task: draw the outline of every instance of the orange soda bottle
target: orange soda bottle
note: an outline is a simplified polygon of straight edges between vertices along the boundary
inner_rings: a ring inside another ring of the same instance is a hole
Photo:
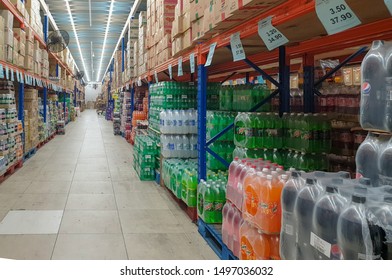
[[[276,234],[280,233],[281,225],[281,194],[284,184],[279,178],[276,172],[274,170],[271,175],[267,175],[267,179],[262,182],[259,189],[259,200],[258,209],[255,221],[255,223],[264,233],[269,234]]]
[[[269,239],[267,235],[263,234],[261,230],[258,230],[257,234],[254,239],[254,244],[253,246],[255,254],[255,259],[258,260],[266,260],[270,259],[270,250],[271,252],[270,246]]]
[[[278,260],[282,259],[280,257],[279,249],[280,251],[280,235],[271,235],[269,236],[268,236],[270,248],[270,259],[274,260]]]
[[[255,231],[257,232],[255,228],[249,223],[245,222],[241,225],[240,230],[240,257],[239,255],[240,260],[251,260],[255,259],[255,256],[252,244],[255,236]]]
[[[243,212],[243,218],[251,223],[255,223],[254,219],[256,215],[258,210],[259,200],[259,190],[260,186],[265,179],[265,175],[261,172],[256,172],[256,174],[252,176],[248,176],[244,182],[244,189]]]

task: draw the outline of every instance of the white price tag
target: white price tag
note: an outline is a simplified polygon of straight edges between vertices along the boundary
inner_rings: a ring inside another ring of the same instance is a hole
[[[14,82],[14,71],[15,70],[11,69],[11,81]]]
[[[24,78],[24,74],[22,73],[20,73],[20,83],[24,84],[25,83]]]
[[[344,0],[316,0],[316,11],[319,18],[324,27],[329,35],[335,34],[351,28],[361,24],[361,22],[356,15]]]
[[[233,34],[232,34],[230,38],[230,44],[233,56],[233,60],[234,62],[242,60],[246,58],[245,51],[244,51],[240,37],[240,32],[238,32]]]
[[[158,83],[159,83],[158,75],[156,71],[154,71],[155,82]]]
[[[9,70],[8,66],[6,66],[5,71],[6,75],[6,79],[9,80]]]
[[[214,43],[210,45],[210,47],[207,59],[205,65],[205,67],[207,67],[211,65],[215,50],[215,49],[217,45],[217,43]]]
[[[290,41],[277,29],[277,28],[272,25],[272,16],[268,17],[263,20],[259,21],[258,26],[258,33],[261,38],[268,49],[270,51],[283,45],[284,45]]]
[[[170,64],[169,63],[168,67],[170,79],[172,80],[172,65]]]
[[[392,16],[392,0],[384,0],[385,4],[386,5],[388,9]]]
[[[2,64],[0,64],[0,79],[4,79],[4,69]]]
[[[196,54],[192,53],[190,55],[190,69],[191,73],[195,73],[195,55]]]
[[[137,85],[138,83],[138,86],[142,86],[142,82],[140,76],[138,79]]]
[[[20,81],[19,76],[19,72],[20,71],[16,70],[16,78],[18,83]]]
[[[182,58],[181,56],[178,60],[178,76],[183,76],[183,67]]]

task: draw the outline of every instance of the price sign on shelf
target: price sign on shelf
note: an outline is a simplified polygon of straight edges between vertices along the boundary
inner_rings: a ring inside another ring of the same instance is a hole
[[[344,0],[316,0],[316,12],[318,17],[329,35],[335,34],[351,28],[361,24],[361,22],[356,15]]]
[[[158,75],[156,71],[154,71],[155,82],[158,83],[159,83]]]
[[[16,69],[16,76],[17,82],[20,82],[19,73],[18,69],[17,71]]]
[[[4,69],[2,64],[0,64],[0,79],[4,79]]]
[[[211,65],[215,50],[215,49],[217,45],[216,41],[215,43],[211,44],[210,47],[209,51],[205,65],[205,67],[207,67]]]
[[[272,16],[268,17],[263,20],[259,21],[258,26],[258,33],[261,38],[268,49],[270,51],[289,42],[289,41],[277,28],[272,25]]]
[[[139,77],[137,82],[138,86],[142,86],[142,84],[141,77]]]
[[[190,56],[190,69],[191,73],[195,73],[195,53],[191,53]]]
[[[22,73],[20,73],[20,83],[24,84],[25,83],[24,78],[24,74]]]
[[[392,0],[384,0],[385,4],[386,5],[388,9],[392,16]]]
[[[178,76],[183,76],[183,60],[181,56],[178,60]]]
[[[15,70],[11,69],[11,81],[14,82],[14,71]]]
[[[170,79],[172,80],[172,65],[170,64],[169,63],[168,67]]]
[[[246,58],[245,51],[244,51],[240,37],[240,32],[239,32],[232,34],[230,38],[230,43],[231,49],[233,56],[233,60],[234,62],[242,60]]]

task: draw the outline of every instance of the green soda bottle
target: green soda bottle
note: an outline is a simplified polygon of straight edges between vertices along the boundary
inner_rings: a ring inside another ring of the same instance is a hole
[[[265,148],[269,149],[273,148],[274,141],[273,137],[274,131],[273,133],[274,128],[273,117],[270,112],[265,115],[265,135],[263,143]]]
[[[329,153],[331,148],[331,125],[329,120],[326,114],[323,114],[321,118],[321,124],[320,128],[321,130],[320,134],[321,142],[321,147],[320,151],[323,153]]]
[[[247,133],[248,139],[246,147],[252,149],[257,147],[256,141],[257,137],[256,133],[257,129],[257,118],[256,114],[250,112],[249,117],[250,123],[249,121],[250,127],[247,129]]]
[[[227,86],[222,86],[219,91],[219,110],[223,111],[227,110],[226,107],[226,96]]]
[[[215,206],[214,208],[215,200],[215,193],[212,187],[209,183],[207,183],[205,188],[203,200],[204,202],[203,208],[204,216],[203,214],[204,220],[203,218],[204,222],[209,223],[215,223]]]
[[[307,153],[305,152],[309,152],[311,149],[310,145],[311,135],[311,130],[309,120],[310,120],[309,115],[310,114],[304,114],[302,119],[301,120],[301,143],[302,143],[301,147],[301,151]]]
[[[214,207],[215,215],[215,223],[222,223],[222,213],[223,207],[226,201],[226,192],[225,190],[223,181],[219,180],[218,179],[217,185],[216,183],[214,187],[215,195]]]
[[[273,160],[272,160],[273,162],[278,164],[280,165],[284,164],[283,158],[281,153],[280,150],[279,150],[275,148],[273,151]]]
[[[280,114],[275,113],[274,119],[275,135],[274,144],[274,148],[280,149],[283,148],[283,138],[284,140],[283,133],[283,124],[282,120],[279,115]]]
[[[243,113],[238,113],[237,117],[235,118],[234,133],[234,141],[237,146],[244,147],[245,141],[245,128],[246,130],[245,123],[245,114]]]
[[[196,207],[197,201],[197,174],[193,171],[192,171],[189,176],[187,188],[187,200],[185,201],[188,206],[191,207]]]
[[[202,218],[204,221],[204,198],[206,186],[206,182],[203,180],[201,180],[197,189],[197,208],[198,216]]]
[[[212,131],[211,136],[213,137],[217,135],[220,131],[220,119],[217,113],[216,112],[212,112],[211,123],[212,127]]]
[[[254,133],[255,135],[255,148],[262,148],[264,144],[265,131],[264,120],[264,114],[259,113],[255,115],[256,123],[256,129]]]
[[[226,105],[227,111],[232,111],[233,109],[233,99],[234,91],[234,87],[230,85],[231,86],[228,86],[226,93]]]

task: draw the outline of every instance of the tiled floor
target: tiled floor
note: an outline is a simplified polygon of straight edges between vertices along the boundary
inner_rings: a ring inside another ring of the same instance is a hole
[[[0,258],[21,259],[203,259],[217,259],[216,255],[198,233],[197,228],[186,215],[171,199],[169,195],[153,182],[141,182],[132,168],[132,146],[121,137],[113,135],[112,123],[98,117],[95,111],[87,110],[77,121],[69,124],[66,128],[66,136],[57,136],[27,161],[21,169],[0,185]]]

